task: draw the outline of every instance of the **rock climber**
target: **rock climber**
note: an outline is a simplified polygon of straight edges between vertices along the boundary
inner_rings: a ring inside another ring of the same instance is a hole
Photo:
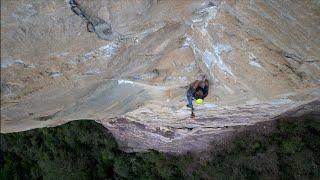
[[[194,99],[199,100],[197,99],[202,99],[203,100],[208,94],[209,86],[209,82],[206,75],[202,73],[201,73],[197,75],[196,81],[191,84],[190,84],[189,88],[187,92],[187,98],[188,102],[187,107],[192,108],[190,109],[194,110],[192,102]]]

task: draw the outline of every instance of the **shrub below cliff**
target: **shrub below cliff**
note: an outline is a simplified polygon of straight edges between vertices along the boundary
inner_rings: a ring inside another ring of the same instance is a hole
[[[74,121],[56,128],[46,128],[10,134],[1,134],[1,179],[202,179],[255,179],[260,178],[273,179],[270,177],[285,179],[320,179],[320,122],[314,118],[296,122],[279,121],[276,129],[272,134],[265,136],[253,135],[249,133],[242,133],[223,151],[211,153],[205,160],[199,155],[191,154],[176,156],[156,152],[127,154],[119,150],[116,142],[110,133],[103,127],[93,121]]]

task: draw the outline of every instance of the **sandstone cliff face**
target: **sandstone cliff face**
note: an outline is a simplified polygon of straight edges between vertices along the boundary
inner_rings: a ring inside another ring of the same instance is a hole
[[[93,119],[101,123],[112,132],[127,151],[144,151],[148,149],[154,149],[167,152],[181,152],[204,149],[222,134],[233,131],[235,127],[254,124],[258,122],[271,120],[287,111],[301,114],[309,112],[319,112],[320,81],[320,4],[317,0],[294,1],[245,1],[227,0],[223,1],[189,0],[137,0],[105,1],[101,0],[89,1],[34,1],[28,0],[13,1],[1,0],[1,132],[6,133],[62,124],[68,121],[80,119]],[[210,83],[209,95],[204,105],[196,107],[196,119],[189,119],[190,111],[186,108],[185,95],[186,89],[198,72],[204,72],[209,75]],[[86,14],[87,19],[77,15],[70,9],[75,5],[69,2],[76,3],[76,8]],[[87,22],[88,17],[96,27],[94,32],[87,32]],[[107,39],[101,33],[109,35]]]

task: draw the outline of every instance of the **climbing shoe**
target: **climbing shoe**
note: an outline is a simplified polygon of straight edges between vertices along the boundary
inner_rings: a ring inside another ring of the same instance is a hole
[[[192,105],[189,104],[185,105],[189,108],[191,108],[193,110],[194,109]]]

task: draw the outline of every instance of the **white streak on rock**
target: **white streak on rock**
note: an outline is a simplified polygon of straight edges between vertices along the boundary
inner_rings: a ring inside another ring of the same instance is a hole
[[[50,72],[49,75],[51,77],[59,77],[63,75],[63,73],[59,72]]]
[[[206,28],[208,24],[208,21],[215,18],[217,14],[217,7],[216,6],[212,6],[205,8],[201,9],[195,13],[198,14],[191,19],[192,23],[192,28],[193,26],[193,24],[199,24],[200,22],[203,26],[203,28]],[[197,26],[199,25],[195,25]]]
[[[127,80],[118,80],[118,85],[123,84],[133,84],[134,82]]]
[[[185,41],[182,46],[185,47],[190,47],[195,55],[199,55],[209,70],[212,68],[213,64],[217,66],[220,69],[226,74],[228,73],[229,75],[234,76],[234,75],[231,70],[223,61],[221,56],[222,54],[222,52],[224,52],[228,53],[232,51],[232,47],[228,45],[224,44],[217,44],[213,46],[214,52],[212,52],[206,48],[204,52],[198,48],[192,38],[191,38],[187,35],[184,36],[186,37]]]
[[[284,104],[288,104],[294,102],[292,100],[288,99],[276,99],[272,101],[271,100],[271,104],[275,105]]]
[[[14,60],[10,57],[9,58],[5,58],[1,59],[1,68],[7,68],[15,64],[22,65],[27,65],[25,62],[20,59]]]
[[[100,69],[96,68],[91,68],[84,73],[87,75],[96,75],[101,74],[101,73]]]
[[[166,23],[164,22],[159,22],[161,23],[156,23],[154,27],[149,29],[147,29],[144,31],[140,33],[139,33],[138,37],[139,35],[138,39],[140,40],[152,33],[153,33],[163,28],[164,26],[165,28]]]
[[[213,60],[215,59],[214,54],[206,49],[204,53],[203,54],[203,59],[206,66],[210,69],[212,65]]]
[[[81,60],[81,61],[85,62],[91,60],[96,57],[102,57],[108,59],[112,57],[117,51],[119,47],[119,44],[114,42],[112,42],[108,44],[100,47],[97,49],[90,52],[88,52],[82,55]]]
[[[218,107],[218,105],[214,104],[203,104],[203,106],[202,104],[203,108],[208,109],[210,109]]]
[[[90,52],[83,54],[82,59],[84,62],[89,60],[93,59],[94,55],[94,52]]]
[[[117,43],[113,42],[109,44],[101,47],[98,50],[101,52],[102,56],[109,58],[113,56],[116,52],[118,50],[119,46]]]
[[[223,51],[224,52],[228,53],[233,50],[232,49],[231,46],[223,44],[218,44],[214,46],[214,50],[215,54],[216,57],[214,62],[218,67],[219,68],[226,73],[230,74],[230,75],[234,76],[232,72],[231,73],[231,69],[223,62],[221,55]]]
[[[255,67],[263,69],[264,68],[260,65],[261,64],[257,62],[257,58],[254,54],[250,52],[249,55],[250,62],[249,63],[250,65]]]
[[[259,63],[254,61],[250,61],[249,63],[250,65],[255,67],[262,68],[262,67]]]

